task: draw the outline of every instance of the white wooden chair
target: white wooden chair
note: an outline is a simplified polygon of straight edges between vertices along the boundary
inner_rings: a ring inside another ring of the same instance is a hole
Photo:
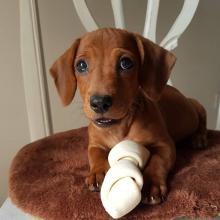
[[[35,140],[42,137],[52,134],[52,123],[49,106],[46,79],[46,71],[44,67],[44,63],[41,38],[39,30],[40,23],[39,22],[39,16],[37,8],[36,0],[20,0],[20,13],[21,35],[21,47],[22,63],[24,84],[26,99],[26,104],[31,140]],[[178,40],[190,23],[198,6],[199,0],[184,0],[183,6],[180,13],[164,38],[159,44],[168,50],[172,50],[178,46]],[[156,31],[158,12],[160,0],[148,0],[147,3],[145,22],[143,30],[143,36],[155,42],[156,42]],[[91,31],[99,28],[99,27],[94,18],[87,7],[86,0],[73,0],[73,3],[76,9],[78,15],[82,23],[87,31]],[[119,28],[126,29],[123,10],[122,0],[111,0],[115,24],[115,27]],[[216,128],[220,129],[220,107],[219,110]],[[168,84],[172,84],[170,80]]]

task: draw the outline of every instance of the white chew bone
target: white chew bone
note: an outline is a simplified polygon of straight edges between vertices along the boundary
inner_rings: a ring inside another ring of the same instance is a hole
[[[103,182],[101,190],[101,200],[104,207],[107,212],[114,218],[119,218],[125,215],[136,207],[140,203],[141,199],[141,190],[143,186],[143,177],[140,169],[143,169],[150,155],[149,151],[143,146],[133,141],[129,140],[124,140],[113,147],[109,154],[108,159],[109,163],[111,167],[107,173]]]

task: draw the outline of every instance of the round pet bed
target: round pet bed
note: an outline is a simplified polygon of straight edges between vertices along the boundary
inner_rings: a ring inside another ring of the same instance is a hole
[[[82,219],[107,220],[112,218],[105,211],[101,203],[99,192],[90,192],[85,184],[85,178],[89,170],[87,154],[87,145],[88,141],[87,132],[87,127],[59,133],[29,144],[24,147],[18,152],[11,165],[9,181],[9,195],[13,203],[19,208],[27,213],[40,219],[49,220],[77,220]],[[167,200],[162,204],[154,206],[149,206],[141,204],[122,219],[147,219],[151,220],[156,219],[171,219],[183,216],[194,218],[211,218],[217,216],[220,211],[220,132],[214,131],[209,131],[209,148],[202,150],[194,150],[187,144],[178,148],[176,166],[168,181],[170,190]]]

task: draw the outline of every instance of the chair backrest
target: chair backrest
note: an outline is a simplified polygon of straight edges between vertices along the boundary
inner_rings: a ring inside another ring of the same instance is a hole
[[[174,23],[171,27],[167,34],[164,38],[159,44],[163,47],[168,50],[172,50],[178,46],[178,40],[190,23],[194,15],[198,5],[199,0],[184,0],[184,4],[180,13],[177,17]],[[148,0],[147,3],[145,22],[143,33],[143,36],[155,42],[156,42],[156,31],[158,12],[159,8],[160,0]],[[85,0],[73,0],[77,13],[82,23],[87,31],[91,31],[99,28],[88,8]],[[112,6],[115,24],[115,27],[118,28],[126,29],[126,25],[125,23],[123,9],[122,0],[111,0],[111,4]]]

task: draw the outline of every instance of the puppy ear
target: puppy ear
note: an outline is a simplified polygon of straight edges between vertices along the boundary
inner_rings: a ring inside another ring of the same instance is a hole
[[[145,94],[149,99],[153,101],[157,101],[159,99],[163,89],[165,86],[169,78],[172,69],[175,63],[176,59],[176,57],[170,52],[161,47],[147,39],[139,35],[135,35],[138,48],[140,55],[141,60],[140,77],[139,75],[140,84]]]
[[[75,94],[76,89],[77,87],[77,83],[74,70],[74,61],[77,50],[79,45],[80,39],[77,39],[73,44],[62,56],[57,59],[50,69],[51,76],[53,77],[56,87],[61,99],[64,106],[69,105],[72,100]]]

